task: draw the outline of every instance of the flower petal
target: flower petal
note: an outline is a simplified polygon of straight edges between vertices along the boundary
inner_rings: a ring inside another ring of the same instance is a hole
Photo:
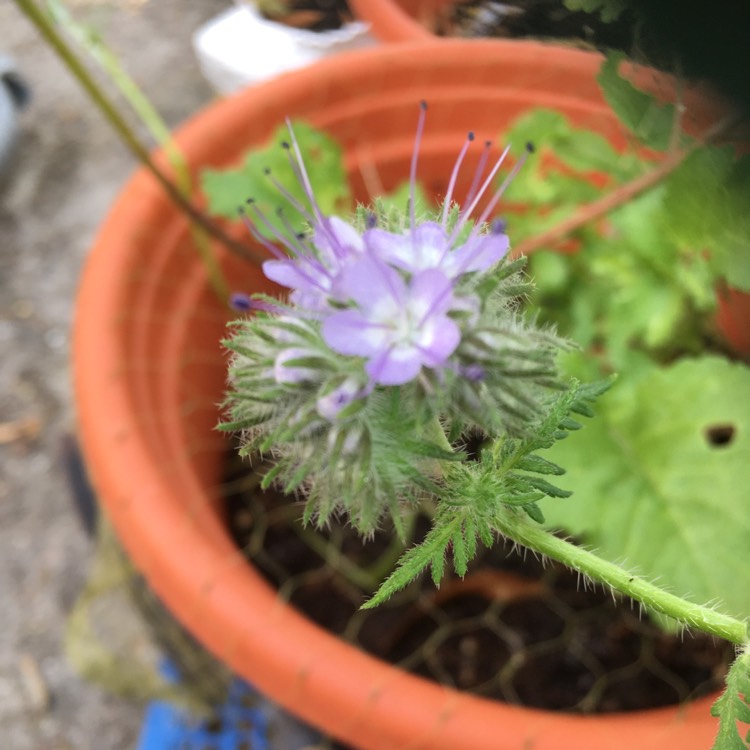
[[[398,272],[379,259],[369,254],[365,254],[345,268],[336,282],[336,292],[340,299],[351,299],[363,310],[371,312],[379,311],[373,317],[380,318],[393,313],[396,308],[402,306],[406,296],[406,285]]]
[[[422,363],[419,351],[412,347],[396,346],[385,350],[368,362],[365,368],[367,373],[375,383],[382,385],[402,385],[414,379],[420,373]]]
[[[371,356],[387,345],[388,331],[384,326],[370,322],[359,310],[344,310],[333,313],[323,321],[322,332],[323,339],[331,349],[341,354],[359,356]]]
[[[412,245],[411,238],[406,234],[390,232],[382,229],[375,228],[366,231],[363,236],[368,252],[387,263],[409,270],[411,269],[412,251]]]
[[[440,224],[435,222],[424,222],[416,227],[413,232],[407,229],[400,233],[394,233],[376,228],[365,232],[364,237],[368,250],[379,258],[390,264],[411,272],[416,272],[430,268],[438,268],[449,251],[447,234]]]
[[[449,278],[441,271],[437,269],[428,269],[415,274],[410,284],[408,305],[411,312],[418,320],[435,315],[442,315],[450,309],[453,299],[453,286]]]
[[[264,275],[270,280],[282,286],[294,289],[313,289],[320,290],[325,289],[329,283],[328,273],[321,267],[317,268],[307,261],[291,259],[287,260],[269,260],[264,262],[262,267]]]
[[[460,328],[455,321],[445,316],[431,318],[422,328],[418,344],[420,353],[424,364],[430,367],[442,367],[459,345],[461,338]]]
[[[487,270],[505,256],[509,249],[509,237],[504,234],[488,234],[475,237],[454,251],[451,256],[450,270],[446,269],[453,277],[470,272]]]

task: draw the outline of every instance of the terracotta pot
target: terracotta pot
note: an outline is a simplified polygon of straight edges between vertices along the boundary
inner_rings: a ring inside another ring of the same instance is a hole
[[[408,674],[348,646],[283,604],[234,547],[223,524],[219,488],[226,445],[215,427],[225,382],[224,361],[219,344],[228,315],[208,288],[205,272],[192,249],[185,220],[146,173],[138,172],[129,182],[105,222],[92,253],[81,285],[74,339],[74,371],[81,440],[101,502],[132,559],[177,618],[218,657],[263,692],[309,722],[355,746],[368,749],[490,750],[544,749],[609,750],[708,747],[717,727],[709,713],[710,697],[685,706],[603,717],[581,717],[516,707],[473,697]],[[559,50],[551,65],[539,56],[537,44],[451,41],[412,46],[384,47],[332,60],[252,89],[208,108],[180,130],[176,137],[194,170],[237,162],[248,147],[262,143],[285,116],[304,119],[334,136],[345,147],[347,167],[359,199],[368,199],[368,189],[392,188],[407,176],[419,99],[428,99],[430,106],[418,173],[424,185],[437,194],[444,191],[457,152],[471,127],[480,139],[495,137],[520,113],[538,105],[557,108],[577,124],[592,128],[620,144],[624,137],[601,96],[593,79],[601,58],[581,51]],[[220,255],[237,290],[254,291],[270,287],[257,270]]]
[[[349,0],[349,4],[356,16],[369,24],[373,35],[383,42],[423,41],[436,38],[432,30],[435,17],[442,9],[453,4],[456,0]]]

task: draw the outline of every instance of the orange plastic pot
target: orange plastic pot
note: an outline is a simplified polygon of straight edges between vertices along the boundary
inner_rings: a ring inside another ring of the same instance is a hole
[[[176,617],[209,649],[236,672],[303,719],[357,747],[369,749],[482,750],[554,749],[615,750],[708,747],[716,729],[708,698],[680,707],[602,717],[572,716],[510,706],[466,695],[405,673],[349,646],[286,606],[234,546],[223,524],[220,491],[225,445],[215,427],[225,382],[225,361],[219,344],[228,315],[210,291],[204,270],[191,245],[186,222],[147,173],[140,171],[129,181],[101,229],[82,279],[74,335],[74,377],[81,441],[101,503],[133,561]],[[302,118],[332,134],[345,148],[347,167],[359,199],[400,183],[407,174],[419,99],[430,104],[419,168],[421,182],[437,194],[444,192],[455,156],[470,127],[480,140],[495,137],[524,110],[541,105],[559,109],[572,120],[621,143],[623,135],[593,81],[600,58],[575,50],[560,51],[552,64],[546,64],[533,43],[448,42],[370,49],[280,78],[209,107],[177,132],[177,140],[193,171],[236,163],[248,147],[263,143],[284,117]],[[235,289],[250,292],[270,288],[258,270],[220,253]]]
[[[417,42],[436,38],[431,30],[436,16],[442,9],[453,4],[455,0],[349,0],[349,4],[356,16],[370,24],[371,31],[381,42]]]

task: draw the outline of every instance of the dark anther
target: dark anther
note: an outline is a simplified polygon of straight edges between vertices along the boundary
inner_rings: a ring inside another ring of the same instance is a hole
[[[365,219],[365,225],[367,229],[374,229],[377,225],[377,215],[372,212],[367,212]]]
[[[295,235],[298,240],[302,240],[306,239],[306,233],[304,232],[299,232]]]
[[[427,102],[424,100],[423,100],[420,102],[420,106],[423,111],[426,111],[428,108]]]
[[[705,429],[705,434],[707,442],[712,446],[717,447],[725,447],[732,443],[735,436],[736,430],[734,426],[730,424],[713,425]]]
[[[252,198],[247,198],[245,202],[246,202],[247,205],[252,205],[255,203],[255,199],[251,197]]]
[[[229,304],[232,309],[239,312],[246,312],[251,310],[253,306],[251,299],[247,294],[237,292],[230,295]]]
[[[490,148],[492,145],[492,141],[490,140],[486,140],[484,145],[485,145],[486,148]]]
[[[267,176],[271,174],[271,168],[269,167],[265,167],[263,170],[263,174]]]
[[[501,218],[497,218],[492,221],[491,227],[491,233],[495,235],[503,234],[505,232],[507,225],[505,220]]]
[[[527,142],[525,147],[528,153],[534,153],[536,149],[533,143],[531,142]]]
[[[469,141],[473,141],[475,139],[475,135],[473,131],[469,131],[468,134],[468,139]]]
[[[281,144],[280,144],[283,149],[288,150],[290,149],[290,146],[289,142],[285,141],[282,141]]]

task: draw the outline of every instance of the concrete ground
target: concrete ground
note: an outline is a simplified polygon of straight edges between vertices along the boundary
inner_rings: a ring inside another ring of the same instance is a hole
[[[32,100],[21,118],[21,133],[12,170],[5,170],[0,191],[0,749],[5,750],[128,750],[135,747],[144,707],[112,696],[76,677],[64,653],[63,636],[66,618],[87,576],[93,549],[73,508],[62,458],[63,436],[75,429],[68,363],[70,331],[78,276],[93,237],[112,200],[133,169],[134,162],[52,52],[48,50],[13,1],[0,2],[0,55],[11,55],[33,90]],[[213,97],[200,74],[191,47],[191,33],[208,19],[230,5],[230,0],[67,0],[80,17],[94,24],[122,59],[170,125],[176,125]]]

